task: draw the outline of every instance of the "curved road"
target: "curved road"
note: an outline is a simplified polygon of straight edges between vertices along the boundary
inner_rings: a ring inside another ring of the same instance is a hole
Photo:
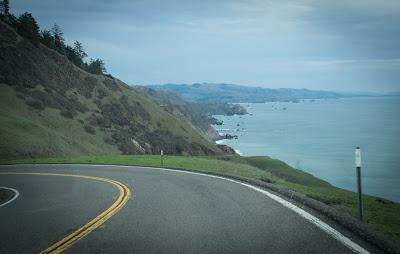
[[[6,186],[18,190],[20,194],[16,200],[0,208],[0,253],[36,253],[44,250],[75,231],[103,212],[121,197],[119,190],[111,184],[90,179],[63,176],[39,175],[1,174],[5,172],[34,172],[93,176],[116,180],[126,185],[132,192],[132,196],[125,205],[103,224],[65,250],[65,253],[355,253],[351,249],[293,211],[260,192],[237,183],[214,177],[176,171],[137,167],[74,165],[19,165],[19,166],[0,166],[0,186]]]

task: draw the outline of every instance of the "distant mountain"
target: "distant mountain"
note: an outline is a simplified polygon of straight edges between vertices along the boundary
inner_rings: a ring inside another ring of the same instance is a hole
[[[151,88],[164,91],[174,92],[179,94],[189,101],[200,102],[219,102],[236,103],[255,102],[253,103],[272,101],[295,101],[305,99],[321,99],[336,98],[357,96],[354,94],[349,94],[327,91],[320,91],[304,89],[291,89],[287,88],[275,89],[256,87],[241,86],[232,84],[221,84],[199,83],[188,85],[180,84],[149,85]]]
[[[44,156],[64,156],[99,155],[121,153],[128,154],[159,153],[161,148],[165,153],[206,155],[224,153],[214,143],[209,141],[195,129],[191,123],[165,111],[160,105],[142,95],[121,81],[108,76],[91,74],[74,65],[67,57],[39,43],[35,45],[21,36],[10,26],[0,20],[0,159],[7,159]]]
[[[396,92],[392,92],[384,95],[387,96],[400,96],[400,91]]]

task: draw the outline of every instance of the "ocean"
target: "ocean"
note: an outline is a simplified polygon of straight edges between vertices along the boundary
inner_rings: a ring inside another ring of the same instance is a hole
[[[242,104],[250,114],[242,116],[214,116],[218,119],[224,121],[223,126],[213,126],[222,133],[238,135],[238,139],[218,141],[230,146],[244,156],[267,155],[284,161],[290,165],[325,180],[338,187],[354,191],[356,190],[355,164],[355,147],[360,145],[362,156],[362,169],[361,167],[363,193],[386,198],[400,203],[400,97],[365,97],[359,98],[313,100],[300,101],[299,103],[289,102],[247,103]]]

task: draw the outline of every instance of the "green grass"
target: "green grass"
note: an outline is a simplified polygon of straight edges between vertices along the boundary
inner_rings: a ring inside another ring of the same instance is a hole
[[[51,156],[57,154],[63,156],[67,155],[76,156],[80,154],[107,154],[120,152],[117,148],[104,142],[105,133],[98,132],[98,135],[91,135],[86,132],[81,124],[76,120],[71,120],[60,116],[59,110],[47,108],[43,110],[39,111],[27,106],[24,101],[16,97],[15,90],[11,87],[0,83],[0,154],[5,157],[9,158],[18,157],[35,157],[41,154],[48,154]]]
[[[0,83],[0,157],[7,158],[33,158],[47,156],[78,156],[83,154],[88,155],[101,155],[122,153],[115,144],[113,145],[105,142],[105,138],[111,139],[112,129],[107,129],[96,126],[96,135],[89,134],[84,128],[83,122],[88,123],[85,119],[98,110],[94,102],[94,96],[90,99],[83,96],[77,97],[81,102],[91,110],[84,113],[79,113],[72,119],[66,118],[60,115],[60,110],[48,107],[39,110],[27,105],[23,99],[17,97],[16,92],[14,87]],[[144,133],[149,132],[153,132],[160,129],[164,130],[177,137],[183,137],[185,142],[192,144],[197,144],[217,153],[221,152],[215,145],[207,140],[198,133],[185,121],[178,121],[172,116],[157,105],[146,98],[142,97],[129,89],[121,86],[122,91],[115,91],[103,99],[105,102],[110,101],[118,101],[122,93],[128,97],[130,101],[140,103],[149,114],[150,118],[149,123],[139,123],[139,118],[134,118],[138,121],[137,125],[142,124],[147,128],[138,128]],[[104,84],[99,81],[96,89],[105,88]],[[43,90],[43,87],[39,86],[35,90]],[[68,93],[73,93],[74,90],[69,90]]]
[[[193,170],[201,172],[223,173],[228,175],[245,177],[246,178],[271,182],[283,188],[296,191],[303,194],[337,208],[354,216],[356,215],[356,205],[357,201],[355,193],[335,187],[326,182],[300,170],[293,168],[281,161],[266,157],[242,157],[236,156],[214,157],[201,157],[169,156],[164,156],[164,167]],[[395,237],[400,237],[400,204],[381,198],[363,195],[365,222],[375,228]],[[160,166],[160,156],[156,155],[111,155],[109,156],[91,156],[27,159],[7,161],[0,161],[0,163],[10,163],[14,164],[23,163],[80,163],[117,164],[151,166]]]
[[[171,156],[165,154],[164,159],[164,167],[185,169],[205,172],[222,173],[235,176],[239,176],[254,179],[269,177],[272,177],[270,173],[247,164],[240,164],[228,161],[214,159],[206,157]],[[14,164],[25,163],[89,163],[130,165],[151,166],[160,167],[160,155],[113,155],[111,156],[94,156],[72,157],[49,158],[27,159],[7,161],[2,161],[1,163],[10,163]]]

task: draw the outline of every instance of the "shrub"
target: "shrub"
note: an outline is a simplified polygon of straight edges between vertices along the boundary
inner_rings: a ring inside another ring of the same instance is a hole
[[[113,139],[109,137],[105,137],[104,140],[105,143],[109,144],[114,145],[115,143]]]
[[[97,132],[96,131],[94,127],[90,125],[85,125],[84,127],[85,131],[93,135]]]
[[[89,76],[88,76],[84,78],[83,82],[80,83],[77,87],[79,91],[79,93],[86,97],[87,98],[91,98],[92,94],[92,92],[96,86],[97,84],[97,79],[93,77]]]
[[[105,90],[104,89],[100,89],[96,92],[98,92],[98,96],[96,96],[100,99],[104,98],[107,94]]]
[[[26,101],[26,104],[29,105],[29,106],[39,110],[43,110],[44,108],[44,106],[42,102],[41,101],[33,100],[30,100]]]
[[[65,109],[61,110],[60,114],[66,118],[68,118],[73,119],[73,118],[76,114],[76,112]]]
[[[116,90],[120,89],[119,85],[118,84],[118,83],[111,79],[107,78],[105,80],[104,78],[103,84],[108,88],[111,90],[115,91]]]

